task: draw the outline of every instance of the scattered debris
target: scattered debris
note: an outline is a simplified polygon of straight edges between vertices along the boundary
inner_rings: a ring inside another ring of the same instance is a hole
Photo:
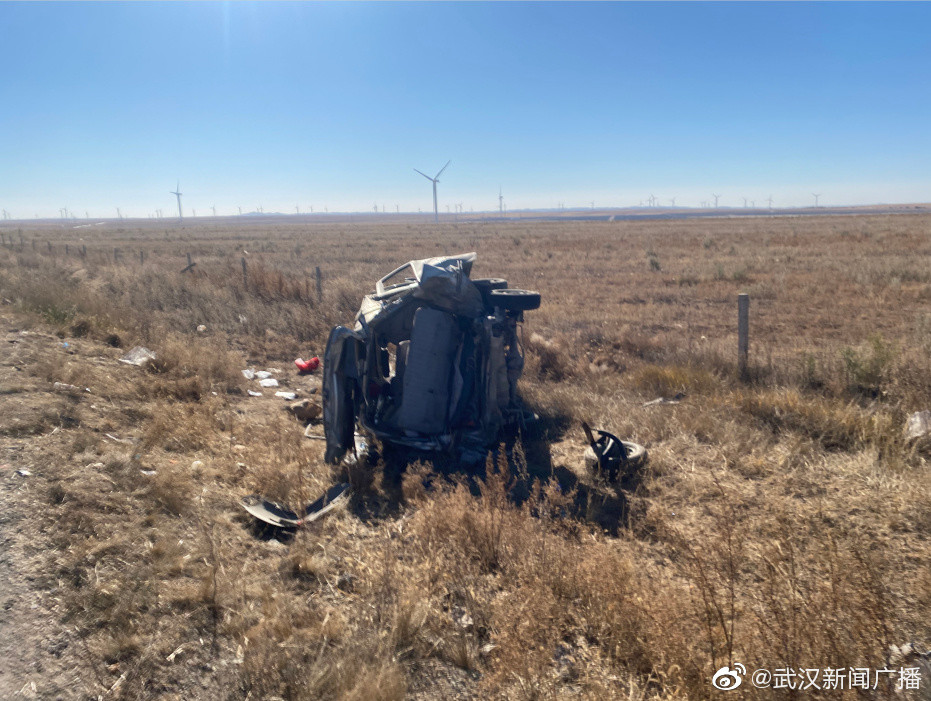
[[[273,378],[266,378],[260,380],[260,386],[265,388],[269,388],[278,387],[279,385],[278,381]]]
[[[288,391],[276,391],[275,396],[289,400],[293,400],[297,398],[297,393]]]
[[[60,382],[55,382],[53,385],[53,390],[57,392],[79,392],[83,391],[90,392],[90,388],[84,388],[84,390],[74,385]]]
[[[906,440],[913,440],[928,435],[931,431],[931,411],[925,410],[912,414],[908,419],[905,428],[905,436]]]
[[[308,399],[304,399],[289,406],[287,410],[293,414],[299,421],[306,422],[310,421],[319,417],[322,412],[322,407]]]
[[[320,365],[319,357],[315,356],[307,360],[304,360],[299,357],[294,362],[298,369],[300,374],[308,374],[314,372]]]
[[[241,371],[244,378],[251,381],[251,380],[255,379],[255,371],[250,368],[249,369],[245,369]]]
[[[157,474],[156,470],[152,470],[140,469],[140,473],[143,475],[148,476],[153,476]]]
[[[321,497],[305,507],[303,517],[281,505],[256,495],[251,495],[243,498],[240,503],[244,509],[257,519],[265,523],[281,528],[295,528],[312,522],[329,513],[343,503],[348,501],[350,484],[342,483],[333,486]]]
[[[645,464],[647,454],[645,448],[635,443],[620,440],[617,436],[602,430],[592,430],[587,423],[582,422],[582,427],[590,446],[585,450],[584,457],[586,466],[607,477],[609,482],[614,482],[620,477],[626,476]]]
[[[250,390],[247,391],[247,392],[249,396],[254,397],[259,397],[263,396],[261,392]]]
[[[670,398],[662,397],[643,403],[643,407],[658,405],[669,404],[671,405],[680,403],[680,401],[686,396],[682,391]]]
[[[196,460],[192,462],[191,467],[193,470],[197,470],[201,469],[205,466],[204,465],[203,461],[199,460]]]
[[[207,329],[206,325],[202,324],[201,324],[196,327],[197,332],[202,333],[206,333]]]
[[[266,370],[264,371],[258,371],[254,373],[254,376],[260,380],[267,379],[272,376],[272,372]]]
[[[31,476],[32,472],[26,469],[20,469],[16,471],[16,474],[25,477]]]
[[[141,367],[143,367],[156,358],[156,354],[152,351],[142,346],[136,346],[120,359],[120,362]]]
[[[130,439],[119,438],[109,433],[105,433],[104,436],[112,441],[123,444],[132,445],[136,444],[134,440]]]
[[[314,424],[308,424],[304,431],[304,435],[306,438],[318,440],[326,440],[326,436],[313,432]]]

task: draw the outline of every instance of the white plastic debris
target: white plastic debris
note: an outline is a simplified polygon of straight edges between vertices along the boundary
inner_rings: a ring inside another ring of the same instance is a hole
[[[297,398],[297,393],[293,392],[283,391],[277,391],[274,396],[278,397],[283,398],[287,400],[293,400]]]
[[[261,380],[266,379],[271,377],[272,373],[269,371],[258,371],[254,373],[255,377]]]
[[[263,396],[261,392],[254,391],[252,390],[248,390],[248,395],[252,397],[259,397]]]
[[[251,380],[255,379],[256,374],[252,368],[242,370],[242,374],[247,380]]]
[[[197,332],[202,333],[206,333],[207,329],[206,325],[202,324],[201,324],[196,327]]]
[[[931,411],[925,410],[912,414],[908,419],[905,428],[905,436],[906,440],[913,440],[922,437],[931,433]]]
[[[53,383],[53,390],[57,392],[72,392],[81,391],[81,389],[75,385],[58,382]]]
[[[145,365],[156,358],[156,354],[152,351],[142,346],[136,346],[120,359],[120,362],[141,367]]]
[[[30,471],[26,469],[20,469],[16,471],[16,474],[21,475],[19,476],[27,477],[32,475],[31,471]]]
[[[273,378],[260,379],[260,386],[267,388],[271,388],[279,386],[279,384],[277,380]]]

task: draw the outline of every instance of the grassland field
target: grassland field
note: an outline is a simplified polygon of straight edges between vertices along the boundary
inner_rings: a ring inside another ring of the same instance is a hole
[[[8,582],[0,594],[0,698],[303,699],[673,699],[717,697],[710,678],[723,665],[772,668],[889,668],[892,645],[931,647],[931,441],[903,436],[908,415],[931,407],[931,214],[603,222],[307,223],[232,221],[108,223],[98,228],[5,227],[0,255],[0,577]],[[544,436],[515,451],[517,464],[492,456],[480,487],[426,460],[397,474],[384,462],[348,470],[323,463],[321,441],[310,440],[277,397],[249,397],[242,368],[274,368],[284,388],[318,398],[319,377],[296,375],[292,360],[322,353],[331,326],[349,323],[375,280],[407,260],[469,251],[479,254],[472,276],[508,278],[511,286],[540,291],[542,307],[526,314],[523,400],[543,418]],[[579,504],[546,476],[562,470],[595,487],[588,501],[612,489],[584,471],[581,419],[648,447],[649,464],[614,495],[624,504],[619,526],[605,531],[595,503]],[[351,505],[283,541],[260,537],[236,501],[255,491],[292,505],[304,503],[341,478],[355,485]],[[732,698],[904,698],[889,678],[870,691],[739,688]],[[737,293],[751,296],[748,376],[737,374]],[[140,344],[158,356],[146,370],[118,362],[121,355]],[[535,476],[531,498],[517,504],[510,488],[521,472]],[[679,404],[644,404],[681,393]]]

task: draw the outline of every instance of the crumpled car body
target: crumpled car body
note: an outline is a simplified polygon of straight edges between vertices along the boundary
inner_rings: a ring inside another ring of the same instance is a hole
[[[353,327],[337,326],[331,332],[324,356],[323,401],[327,462],[338,462],[353,446],[357,429],[383,441],[423,450],[457,450],[463,461],[481,460],[503,425],[522,415],[516,386],[525,362],[519,333],[524,311],[539,307],[539,293],[509,289],[505,280],[469,278],[476,253],[411,261],[378,280],[375,290],[363,299]]]

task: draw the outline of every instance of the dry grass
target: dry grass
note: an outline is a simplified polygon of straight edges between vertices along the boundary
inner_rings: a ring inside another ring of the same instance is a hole
[[[59,335],[74,352],[51,346],[22,362],[29,376],[0,397],[18,416],[0,419],[3,441],[49,440],[45,502],[50,581],[63,623],[78,630],[101,693],[123,676],[114,696],[209,698],[708,698],[711,675],[720,665],[882,668],[892,643],[931,644],[928,447],[904,442],[901,429],[908,413],[927,407],[931,382],[927,216],[867,216],[672,222],[414,225],[276,225],[98,231],[84,255],[58,231],[24,232],[25,246],[0,251],[0,295],[27,325]],[[475,275],[502,277],[543,294],[542,309],[527,314],[525,399],[543,418],[546,446],[529,442],[515,460],[491,459],[484,484],[418,462],[399,475],[383,464],[342,474],[323,464],[321,447],[276,405],[246,398],[240,370],[248,364],[283,367],[298,355],[321,352],[330,326],[351,321],[360,298],[395,261],[474,249],[480,253]],[[652,459],[637,483],[625,484],[623,519],[615,537],[602,530],[595,483],[582,473],[580,419],[647,445]],[[257,537],[234,500],[253,491],[296,506],[347,476],[357,487],[353,504],[282,543]],[[741,290],[751,294],[751,381],[736,380],[735,296]],[[116,363],[123,350],[138,344],[155,349],[159,360],[146,372]],[[576,474],[576,492],[540,480],[528,486],[527,475]],[[92,393],[54,394],[53,382],[89,387]],[[681,404],[643,406],[645,401],[682,392]],[[198,264],[194,275],[178,273],[189,250]],[[323,270],[323,300],[317,300],[313,269]],[[530,493],[520,504],[512,498],[517,486]]]

